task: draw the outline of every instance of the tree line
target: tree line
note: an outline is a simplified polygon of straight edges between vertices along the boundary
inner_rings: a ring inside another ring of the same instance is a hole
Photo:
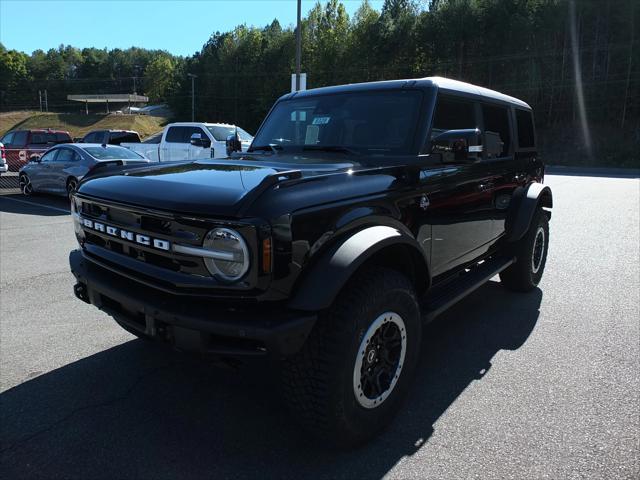
[[[302,21],[302,71],[308,74],[308,87],[367,81],[438,75],[468,81],[527,100],[534,109],[543,149],[554,154],[560,149],[568,155],[613,155],[637,160],[636,150],[640,142],[640,53],[637,31],[639,4],[634,0],[386,0],[379,12],[365,0],[350,18],[340,0],[319,1]],[[139,93],[147,93],[154,102],[168,102],[178,119],[191,119],[191,83],[186,73],[196,74],[196,119],[236,123],[254,132],[276,98],[290,90],[290,77],[295,65],[295,28],[274,21],[263,28],[241,25],[228,32],[214,32],[197,54],[183,59],[164,52],[134,48],[126,50],[76,49],[70,46],[29,55],[0,47],[0,109],[37,104],[37,89],[48,88],[50,103],[69,109],[65,99],[68,93],[122,93],[133,89],[134,78]]]

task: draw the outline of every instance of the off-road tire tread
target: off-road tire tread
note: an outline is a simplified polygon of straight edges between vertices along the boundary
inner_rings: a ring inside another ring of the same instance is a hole
[[[533,278],[530,266],[530,256],[538,226],[542,225],[545,231],[545,257],[542,264],[539,277],[543,274],[546,261],[546,251],[549,245],[549,224],[547,215],[543,209],[538,207],[532,219],[530,227],[522,239],[513,245],[511,252],[516,258],[516,263],[515,263],[500,273],[500,278],[501,282],[507,289],[518,292],[528,292],[536,288],[538,283]]]
[[[363,313],[368,301],[378,294],[400,288],[416,299],[413,286],[407,277],[392,269],[376,267],[364,270],[356,274],[343,289],[331,309],[319,318],[304,347],[296,354],[284,360],[282,372],[282,384],[285,400],[303,427],[319,439],[336,443],[336,419],[332,418],[327,408],[330,402],[330,381],[340,367],[339,363],[357,328],[355,318]]]

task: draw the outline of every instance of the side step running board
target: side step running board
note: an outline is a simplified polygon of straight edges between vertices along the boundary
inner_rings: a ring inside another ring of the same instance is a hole
[[[496,275],[514,263],[515,258],[504,258],[502,257],[488,260],[476,267],[461,275],[459,279],[453,281],[445,287],[436,288],[434,292],[430,292],[422,305],[422,321],[429,322],[460,300],[474,291]]]

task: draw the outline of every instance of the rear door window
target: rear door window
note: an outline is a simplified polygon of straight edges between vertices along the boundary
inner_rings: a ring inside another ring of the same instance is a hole
[[[111,132],[109,143],[115,145],[119,145],[122,143],[140,143],[140,139],[138,135],[134,133],[130,132]]]
[[[534,131],[532,115],[531,111],[520,110],[522,109],[515,109],[517,126],[518,143],[519,149],[535,147]]]
[[[54,134],[54,141],[57,143],[69,143],[73,141],[71,137],[68,133],[60,132]]]
[[[104,132],[100,131],[96,132],[92,132],[86,135],[83,141],[85,143],[102,143],[104,134]]]
[[[188,139],[185,139],[187,132],[191,130],[190,127],[176,126],[174,127],[170,127],[167,133],[166,138],[166,142],[173,143],[188,143]]]
[[[19,131],[15,133],[13,140],[13,145],[18,146],[22,146],[26,145],[27,141],[28,133],[27,131]]]
[[[485,141],[487,156],[489,158],[495,158],[509,155],[511,140],[511,133],[509,119],[509,109],[505,107],[489,105],[483,105],[482,110],[484,125]],[[496,149],[491,147],[497,145]]]

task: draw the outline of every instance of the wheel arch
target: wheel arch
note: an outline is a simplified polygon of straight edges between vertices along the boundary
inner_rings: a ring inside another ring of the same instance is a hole
[[[320,311],[329,307],[347,282],[361,269],[371,265],[381,266],[393,269],[407,275],[414,285],[418,293],[427,289],[431,279],[427,260],[422,250],[414,238],[394,227],[377,225],[362,229],[336,242],[309,267],[309,271],[298,281],[289,304],[290,308],[307,311]]]
[[[525,235],[538,208],[553,208],[553,196],[550,187],[539,183],[535,182],[523,187],[518,187],[514,193],[512,199],[510,209],[507,215],[505,228],[506,232],[506,241],[511,242],[515,242],[521,239]],[[548,212],[549,217],[551,212]]]

